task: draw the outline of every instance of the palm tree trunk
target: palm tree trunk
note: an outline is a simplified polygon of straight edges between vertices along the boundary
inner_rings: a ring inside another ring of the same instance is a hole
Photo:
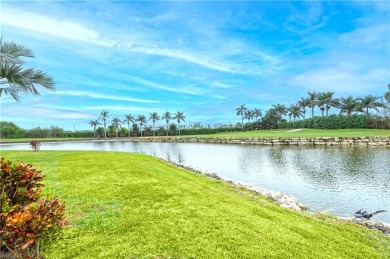
[[[153,122],[153,136],[155,136],[155,122]]]
[[[141,138],[142,136],[142,124],[140,124],[141,132]]]
[[[169,124],[168,120],[167,122],[167,125],[166,136],[168,136]]]
[[[314,106],[311,107],[312,111],[312,118],[314,118]]]
[[[243,115],[241,113],[242,119],[242,132],[244,128],[243,121]]]
[[[106,124],[104,119],[104,129],[105,139],[107,137],[106,132]]]

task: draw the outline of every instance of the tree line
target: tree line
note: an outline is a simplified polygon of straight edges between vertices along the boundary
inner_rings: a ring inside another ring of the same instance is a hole
[[[308,92],[308,97],[301,97],[301,99],[288,107],[279,103],[275,104],[265,112],[265,116],[263,118],[261,109],[256,108],[252,110],[248,109],[245,104],[236,109],[236,115],[241,116],[241,124],[242,130],[247,130],[255,128],[260,129],[285,128],[299,127],[318,128],[345,128],[346,125],[355,125],[353,127],[390,128],[390,83],[387,92],[382,96],[367,95],[363,97],[354,98],[353,96],[334,98],[334,92]],[[328,113],[331,108],[339,109],[338,115]],[[314,116],[316,107],[321,111],[321,116]],[[306,118],[307,110],[311,111],[311,118]],[[370,111],[377,111],[378,115],[372,115]],[[351,124],[351,121],[360,121]],[[352,120],[351,115],[356,115]],[[283,117],[288,116],[288,121]],[[244,125],[244,119],[248,121]]]
[[[153,125],[152,129],[153,133],[153,136],[156,136],[156,122],[162,120],[166,122],[166,129],[159,127],[158,131],[158,135],[163,135],[160,133],[164,132],[168,137],[169,132],[173,132],[177,130],[180,136],[180,123],[185,121],[185,117],[184,112],[179,111],[174,113],[167,111],[160,116],[157,112],[151,112],[149,117],[149,121],[152,121]],[[134,117],[130,114],[125,114],[123,120],[119,119],[118,117],[114,117],[111,121],[111,125],[109,125],[109,129],[115,129],[115,136],[118,137],[118,132],[122,128],[122,124],[127,124],[127,129],[128,137],[131,137],[131,133],[136,136],[140,128],[140,136],[143,137],[143,127],[147,124],[148,120],[144,115],[138,115],[138,117]],[[103,110],[97,120],[91,120],[89,123],[93,129],[94,135],[94,139],[96,136],[96,132],[103,129],[104,134],[104,138],[107,138],[107,121],[109,117],[109,112],[104,110]],[[176,120],[177,124],[177,128],[175,124],[171,124],[169,127],[169,122],[172,120]],[[96,128],[100,125],[103,125],[103,128]],[[150,127],[146,129],[150,132]]]

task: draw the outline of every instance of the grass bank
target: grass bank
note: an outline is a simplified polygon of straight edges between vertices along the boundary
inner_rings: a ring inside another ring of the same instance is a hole
[[[343,223],[330,216],[315,216],[283,209],[262,197],[257,196],[246,190],[178,168],[156,158],[144,155],[115,152],[65,151],[2,151],[1,155],[12,160],[20,160],[31,163],[44,172],[46,186],[44,191],[65,197],[67,209],[66,216],[70,224],[64,230],[62,238],[54,243],[47,253],[47,258],[188,258],[192,257],[197,258],[390,258],[390,238],[385,236],[378,231],[373,231],[348,223]]]
[[[90,140],[94,138],[20,138],[18,139],[0,139],[0,143],[28,143],[32,141],[33,140],[38,140],[41,142],[51,142],[70,141],[77,141]]]
[[[384,136],[390,136],[390,130],[363,129],[347,129],[331,130],[309,129],[278,129],[276,130],[260,130],[241,132],[224,133],[216,134],[201,135],[181,136],[184,137],[211,137],[209,138],[218,137],[225,137],[248,138],[252,137],[273,138],[286,138],[309,137],[361,137]]]

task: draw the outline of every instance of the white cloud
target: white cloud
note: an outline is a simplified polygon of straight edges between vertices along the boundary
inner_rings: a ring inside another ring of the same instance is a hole
[[[139,77],[133,76],[128,76],[126,77],[133,81],[141,84],[145,86],[153,88],[171,92],[188,94],[193,95],[203,95],[204,93],[203,89],[198,88],[189,86],[185,87],[170,87],[144,79]]]
[[[337,66],[330,68],[322,68],[316,69],[302,73],[292,78],[289,83],[296,86],[303,87],[307,90],[324,91],[334,91],[341,95],[346,94],[352,94],[369,93],[378,89],[381,85],[385,85],[386,78],[390,77],[386,69],[375,69],[370,71],[364,72],[350,68]]]
[[[67,91],[63,91],[51,92],[50,94],[58,95],[73,96],[78,96],[85,97],[102,99],[115,100],[125,101],[141,103],[159,103],[159,101],[142,99],[138,98],[134,98],[118,96],[103,94],[85,91],[79,91],[69,90]]]
[[[156,112],[161,113],[165,111],[166,110],[158,108],[152,107],[148,107],[130,106],[114,105],[110,105],[109,108],[109,112],[113,111],[117,112],[121,112],[122,115],[130,113],[134,116],[136,115],[133,113],[141,113],[148,114],[151,112]],[[108,110],[106,106],[99,105],[97,106],[89,106],[84,109],[90,111],[95,111]]]
[[[39,118],[39,120],[44,121],[45,119],[66,120],[70,120],[89,119],[92,115],[89,113],[81,112],[77,110],[66,109],[62,109],[50,107],[30,106],[16,106],[10,107],[6,106],[2,107],[2,111],[4,120],[8,119],[12,121],[14,117],[20,117],[20,114],[23,114],[27,118]]]
[[[3,7],[1,14],[1,22],[2,26],[6,25],[20,28],[45,33],[54,36],[64,38],[75,41],[85,42],[108,47],[115,45],[113,41],[102,39],[99,32],[72,21],[69,21],[54,17],[22,11],[7,7]]]

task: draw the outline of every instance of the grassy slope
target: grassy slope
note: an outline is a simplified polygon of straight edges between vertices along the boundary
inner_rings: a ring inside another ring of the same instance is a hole
[[[293,129],[281,129],[277,130],[260,130],[243,132],[223,133],[219,134],[201,135],[196,135],[199,137],[243,137],[241,138],[249,137],[253,137],[274,138],[278,137],[282,138],[309,137],[357,137],[380,136],[390,136],[390,130],[361,129],[349,129],[331,130],[309,129],[303,129],[298,131],[290,132]],[[182,137],[187,137],[186,135]]]
[[[358,137],[381,136],[390,136],[390,130],[361,129],[351,129],[331,130],[309,129],[303,129],[299,131],[289,132],[292,129],[282,129],[278,130],[262,130],[242,132],[224,133],[219,134],[199,135],[190,135],[192,136],[185,135],[181,137],[209,137],[213,138],[218,137],[241,137],[245,138],[250,137],[259,137],[270,138],[279,137],[283,138],[296,137]],[[90,140],[90,138],[44,138],[38,140],[43,141],[59,141],[82,140]],[[29,142],[33,139],[0,139],[0,143],[25,142]],[[116,138],[109,138],[109,140],[113,140]]]
[[[372,231],[353,225],[339,222],[330,217],[320,216],[312,216],[283,209],[261,197],[253,195],[245,190],[177,168],[158,159],[148,156],[135,154],[114,152],[45,151],[2,151],[1,155],[13,160],[19,159],[25,162],[30,162],[45,172],[46,191],[65,197],[67,208],[67,218],[71,224],[66,228],[62,239],[56,242],[48,252],[48,258],[125,258],[142,256],[156,258],[166,257],[187,258],[192,256],[200,258],[390,258],[390,239],[376,231]]]
[[[93,138],[39,138],[37,139],[41,142],[47,142],[64,141],[79,141],[86,140],[90,140]],[[18,139],[0,139],[0,143],[28,143],[38,138],[20,138]]]

